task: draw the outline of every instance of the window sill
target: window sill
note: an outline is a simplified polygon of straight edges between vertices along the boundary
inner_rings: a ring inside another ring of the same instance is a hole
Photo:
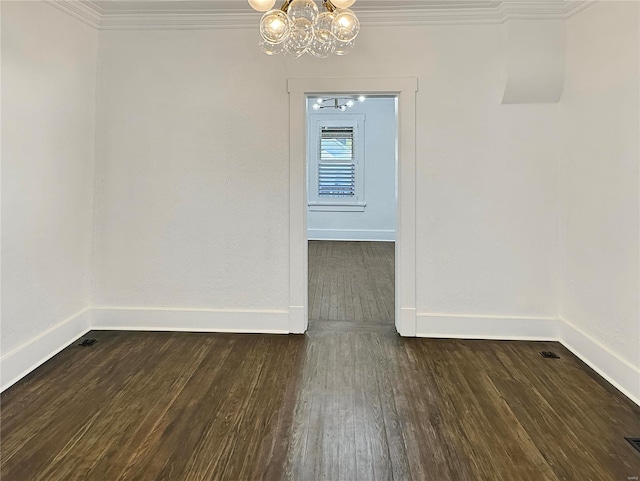
[[[308,203],[309,211],[336,212],[364,212],[367,203]]]

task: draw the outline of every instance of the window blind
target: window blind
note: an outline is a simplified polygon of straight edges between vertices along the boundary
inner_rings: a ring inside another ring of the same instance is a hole
[[[355,177],[354,142],[354,127],[322,127],[320,138],[320,156],[318,164],[318,197],[354,197],[356,192]]]

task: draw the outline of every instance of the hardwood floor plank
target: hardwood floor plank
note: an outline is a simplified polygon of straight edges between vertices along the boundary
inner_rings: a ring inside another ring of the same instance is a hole
[[[383,419],[385,427],[389,452],[389,459],[391,467],[393,480],[405,480],[410,479],[409,461],[405,444],[405,439],[403,435],[401,417],[397,405],[398,391],[394,388],[400,375],[400,371],[395,350],[396,344],[394,339],[388,341],[376,335],[377,350],[378,354],[375,359],[377,386],[380,393]]]
[[[308,386],[310,376],[313,376],[317,367],[316,363],[318,359],[317,353],[317,344],[312,343],[308,343],[303,356],[303,361],[300,365],[301,372],[300,379],[300,385],[297,390],[295,400],[295,408],[293,424],[289,435],[291,440],[288,443],[287,462],[285,470],[286,479],[291,481],[295,480],[304,479],[304,475],[308,433],[310,421],[310,407],[314,392]]]
[[[339,409],[340,417],[340,429],[338,445],[339,452],[338,465],[338,480],[345,481],[357,479],[355,445],[356,447],[356,430],[354,414],[354,390],[355,362],[352,353],[349,335],[337,336],[336,351],[338,355],[337,375],[339,383],[340,395]]]
[[[309,241],[309,317],[312,323],[316,321],[381,322],[393,323],[395,313],[395,244],[388,242]]]
[[[118,363],[112,367],[108,381],[103,376],[96,374],[88,384],[77,388],[83,390],[84,396],[75,396],[76,401],[86,398],[92,399],[93,403],[70,402],[56,403],[52,406],[42,406],[45,422],[31,427],[37,434],[29,438],[27,456],[19,456],[16,463],[10,463],[8,468],[2,468],[3,477],[25,479],[21,472],[34,470],[41,472],[57,459],[58,453],[66,447],[75,444],[77,436],[86,431],[86,426],[96,420],[96,413],[120,392],[130,389],[140,380],[145,371],[133,371],[130,365]],[[125,356],[135,365],[150,366],[166,358],[167,344],[163,343],[158,349],[150,351],[141,346],[132,346]],[[14,456],[12,444],[22,436],[22,429],[18,429],[16,437],[12,431],[2,438],[3,452],[8,448],[10,455],[5,458],[3,454],[3,463],[8,463]],[[70,385],[69,390],[74,391],[74,387]],[[19,447],[24,448],[25,443]]]
[[[195,401],[201,398],[208,385],[204,380],[219,378],[222,366],[226,364],[227,359],[233,347],[233,343],[220,343],[218,339],[210,338],[207,343],[203,343],[206,350],[197,371],[192,372],[190,376],[183,376],[176,378],[180,391],[179,395],[174,394],[168,399],[164,397],[161,391],[155,393],[146,414],[137,427],[119,443],[114,444],[114,451],[107,456],[104,456],[89,474],[89,479],[120,479],[132,466],[143,464],[149,455],[150,448],[157,439],[153,435],[160,432],[159,427],[169,412],[178,410],[181,406],[188,405],[190,409],[195,405]],[[183,458],[179,456],[171,456],[170,465],[179,464]],[[190,419],[193,412],[183,410],[185,418]],[[215,352],[216,363],[209,362]],[[187,443],[181,442],[177,449]],[[195,432],[198,425],[192,425]],[[192,389],[195,384],[200,389]],[[178,434],[177,430],[173,433]]]
[[[369,413],[367,407],[368,401],[366,387],[364,383],[365,378],[362,371],[363,367],[363,360],[358,354],[358,350],[361,346],[358,334],[349,334],[352,348],[350,349],[351,355],[354,356],[354,411],[356,427],[355,434],[355,448],[356,470],[361,478],[371,480],[376,480],[375,476],[374,461],[373,457],[375,454],[370,437],[371,430]]]
[[[538,443],[545,443],[543,450],[549,460],[554,460],[554,452],[571,452],[571,464],[577,466],[572,470],[589,472],[603,480],[618,479],[629,476],[638,476],[634,473],[640,470],[640,461],[636,455],[625,448],[624,436],[610,437],[605,435],[606,441],[602,441],[603,433],[608,433],[612,431],[621,432],[628,430],[640,432],[640,409],[629,409],[629,403],[623,403],[624,409],[617,409],[616,402],[609,401],[608,390],[602,388],[599,382],[594,382],[590,375],[573,359],[567,366],[563,361],[566,356],[573,357],[569,352],[563,349],[564,354],[560,360],[546,360],[540,356],[538,351],[546,348],[525,343],[516,350],[509,345],[504,348],[510,355],[503,352],[498,353],[499,358],[519,380],[531,383],[536,391],[535,396],[539,402],[547,405],[545,411],[548,417],[555,418],[562,436],[568,436],[569,441],[564,443],[565,449],[559,450],[557,441],[554,449],[548,445],[549,439],[545,436],[537,437]],[[560,346],[548,344],[546,349],[557,351]],[[563,466],[563,462],[559,459],[552,465]],[[526,420],[525,413],[520,409],[518,414]],[[609,412],[609,416],[603,417],[602,412]],[[532,430],[536,428],[529,422]],[[530,408],[526,403],[525,409]]]
[[[36,434],[38,426],[23,423],[24,418],[38,417],[41,423],[47,423],[60,409],[80,396],[86,395],[93,389],[100,389],[101,378],[98,374],[111,371],[114,367],[108,365],[113,361],[107,356],[102,356],[104,343],[116,355],[120,355],[134,347],[135,340],[131,339],[119,345],[113,346],[108,338],[103,340],[101,345],[95,345],[88,349],[77,346],[76,342],[21,380],[19,390],[10,389],[2,393],[2,405],[7,408],[3,411],[1,427],[3,439],[7,444],[3,446],[2,462],[9,461],[14,450],[20,447],[17,440],[25,442]],[[75,389],[60,390],[59,385],[75,386]],[[87,367],[80,372],[73,368],[79,364]],[[45,411],[41,410],[43,405],[50,407]],[[56,383],[51,382],[51,377],[55,375]],[[5,438],[5,433],[11,434]]]
[[[0,474],[2,481],[104,481],[305,480],[570,481],[624,481],[640,475],[640,456],[623,438],[640,434],[640,408],[623,397],[557,343],[444,340],[400,338],[388,323],[334,321],[322,327],[320,322],[304,336],[175,333],[93,332],[99,351],[71,346],[2,395],[1,425],[2,459]],[[558,360],[543,360],[540,350],[555,350],[562,358]]]
[[[459,449],[450,449],[446,442],[446,434],[458,420],[452,416],[447,424],[443,419],[442,411],[452,404],[445,391],[441,388],[442,376],[435,364],[440,354],[437,350],[432,350],[428,359],[423,359],[419,341],[414,340],[402,343],[402,348],[398,355],[401,368],[400,375],[401,382],[397,387],[396,397],[409,464],[409,470],[413,479],[430,479],[453,480],[455,475],[460,475],[460,479],[477,479],[470,467],[473,457],[463,457],[466,452],[464,443],[460,443]],[[459,462],[461,468],[450,470],[449,462],[455,464]],[[421,375],[421,383],[412,382],[415,374]],[[447,456],[455,452],[450,461]]]
[[[180,363],[174,362],[171,353],[166,350],[157,367],[163,375],[149,376],[145,369],[138,372],[132,380],[129,388],[118,392],[99,410],[90,422],[80,428],[78,435],[69,443],[72,447],[65,447],[44,471],[41,480],[69,479],[74,476],[89,477],[89,473],[105,458],[111,466],[111,458],[119,452],[128,439],[128,433],[135,432],[140,425],[153,402],[158,398],[161,405],[170,404],[181,394],[186,383],[201,364],[207,349],[207,345],[201,345],[195,351],[189,352],[189,357]],[[68,457],[68,453],[77,443],[82,443],[87,455],[80,458],[73,458],[64,463],[58,462]],[[181,351],[187,351],[189,343],[176,342],[173,347]],[[146,398],[150,392],[156,393],[155,399]],[[113,416],[105,416],[109,412]]]

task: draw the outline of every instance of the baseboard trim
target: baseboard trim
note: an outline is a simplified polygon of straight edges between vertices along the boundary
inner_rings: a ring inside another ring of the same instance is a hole
[[[1,383],[0,392],[4,391],[85,334],[90,330],[90,308],[85,308],[23,344],[0,358]]]
[[[401,307],[398,314],[399,316],[399,322],[396,323],[396,328],[399,334],[404,337],[413,337],[417,336],[416,331],[417,324],[417,320],[416,309],[411,307]]]
[[[292,307],[288,310],[189,309],[167,308],[99,307],[82,310],[1,357],[1,392],[5,390],[91,330],[112,330],[218,332],[280,334],[303,332],[305,323],[301,316],[305,309]],[[538,317],[478,316],[409,312],[405,310],[401,313],[404,320],[402,335],[414,335],[409,328],[415,315],[416,337],[444,338],[546,341],[558,341],[630,400],[640,406],[640,370],[565,319]]]
[[[417,337],[473,339],[502,340],[554,341],[559,342],[634,403],[640,406],[640,370],[565,319],[538,317],[473,316],[427,313],[417,313]]]
[[[429,313],[418,313],[416,324],[416,337],[475,339],[557,341],[556,318],[538,317],[475,316]]]
[[[308,319],[306,315],[305,316],[306,311],[303,306],[289,306],[289,330],[291,334],[304,334],[308,327]]]
[[[116,330],[214,332],[281,334],[286,334],[290,333],[289,318],[289,312],[285,310],[256,310],[155,308],[110,307],[97,307],[91,309],[91,324],[93,330]]]
[[[350,241],[374,241],[395,242],[396,234],[395,230],[353,230],[331,229],[308,229],[307,234],[308,240]]]
[[[559,337],[562,344],[598,374],[636,404],[640,406],[640,369],[639,369],[620,357],[608,348],[565,319],[559,319]]]

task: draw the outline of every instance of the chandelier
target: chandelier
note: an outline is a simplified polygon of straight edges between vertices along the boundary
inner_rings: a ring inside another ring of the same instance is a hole
[[[342,97],[322,98],[318,98],[312,106],[312,110],[318,110],[328,108],[333,108],[341,111],[345,111],[349,108],[353,107],[356,101],[361,102],[365,101],[366,97],[362,95],[354,98],[350,97]]]
[[[263,52],[269,55],[285,53],[297,58],[307,53],[319,58],[325,58],[333,54],[340,55],[345,55],[354,47],[354,41],[360,30],[359,20],[353,11],[347,8],[354,4],[356,0],[322,0],[322,12],[313,0],[284,0],[281,9],[273,9],[277,0],[248,0],[251,7],[260,12],[265,12],[260,22],[260,38],[259,45]]]

